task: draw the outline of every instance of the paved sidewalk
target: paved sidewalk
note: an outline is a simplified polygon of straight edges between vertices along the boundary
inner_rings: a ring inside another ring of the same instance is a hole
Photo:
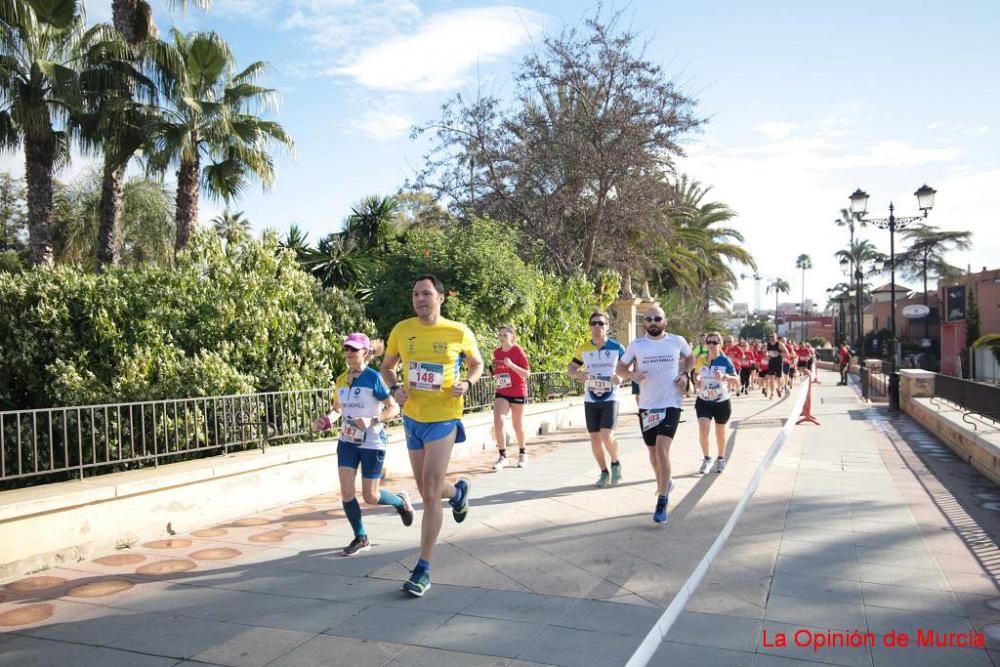
[[[398,589],[416,558],[420,523],[405,529],[393,511],[365,508],[365,525],[376,547],[355,559],[338,556],[351,535],[332,481],[329,494],[210,528],[0,584],[0,665],[453,665],[620,665],[626,661],[718,534],[790,410],[791,400],[771,401],[756,396],[735,398],[731,460],[725,474],[696,475],[700,460],[693,409],[687,409],[673,449],[675,487],[668,526],[653,524],[654,486],[634,415],[623,409],[620,437],[625,480],[617,489],[594,489],[597,474],[583,430],[569,429],[537,440],[528,468],[490,472],[491,452],[462,463],[473,484],[469,520],[458,526],[447,517],[432,568],[433,587],[423,599],[410,599]],[[960,463],[909,419],[887,420],[883,411],[862,405],[853,389],[833,386],[835,375],[827,372],[812,405],[823,426],[798,425],[727,545],[655,657],[652,664],[793,665],[800,659],[837,664],[991,664],[988,651],[968,649],[850,649],[838,652],[762,646],[762,634],[808,627],[870,630],[876,634],[915,627],[971,630],[1000,619],[984,602],[1000,594],[995,584],[1000,565],[995,540],[1000,524],[982,496],[998,495],[995,487]],[[392,489],[413,488],[411,479],[386,483]]]

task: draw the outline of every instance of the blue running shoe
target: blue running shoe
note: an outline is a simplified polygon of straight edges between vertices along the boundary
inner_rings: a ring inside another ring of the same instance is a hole
[[[431,583],[429,573],[423,569],[415,569],[408,580],[403,583],[402,590],[415,597],[422,597],[427,590],[431,587]]]
[[[471,485],[466,479],[460,479],[455,483],[455,487],[461,492],[460,500],[456,503],[452,503],[453,517],[457,524],[463,522],[466,518],[469,505],[469,493]]]
[[[666,523],[668,519],[667,506],[666,498],[658,497],[654,513],[653,514],[653,521],[661,524]]]

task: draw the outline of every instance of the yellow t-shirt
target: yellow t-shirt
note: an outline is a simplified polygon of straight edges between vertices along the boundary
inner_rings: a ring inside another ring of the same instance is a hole
[[[399,357],[402,365],[401,387],[409,394],[403,408],[404,415],[420,422],[434,422],[462,418],[464,398],[451,396],[452,388],[459,379],[462,362],[466,357],[481,358],[474,335],[468,327],[461,323],[442,318],[432,325],[424,325],[415,317],[399,322],[390,333],[385,354]]]

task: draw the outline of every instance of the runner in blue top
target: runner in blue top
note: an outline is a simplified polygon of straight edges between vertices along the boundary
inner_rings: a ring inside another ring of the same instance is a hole
[[[590,438],[593,455],[602,472],[595,486],[601,488],[617,485],[622,480],[621,465],[618,456],[618,445],[614,436],[618,407],[618,385],[621,381],[616,372],[617,362],[624,353],[624,347],[617,341],[608,337],[609,316],[599,311],[591,314],[589,321],[591,337],[579,346],[568,368],[568,375],[585,384],[585,421]],[[609,474],[604,452],[605,448],[611,460],[611,469]]]
[[[699,426],[699,439],[704,458],[699,473],[705,474],[711,471],[713,461],[709,453],[709,434],[711,421],[715,420],[715,428],[718,457],[715,463],[715,471],[720,474],[726,467],[725,457],[727,424],[731,415],[731,405],[729,383],[738,377],[734,364],[726,355],[721,352],[722,337],[719,332],[712,332],[705,337],[708,348],[708,363],[700,369],[698,380],[698,396],[695,405]]]
[[[367,366],[367,361],[376,351],[367,335],[353,332],[345,340],[343,349],[349,369],[337,378],[331,403],[333,411],[315,422],[314,427],[317,431],[328,431],[339,416],[343,417],[338,440],[338,466],[340,489],[344,509],[355,535],[354,540],[341,553],[345,556],[353,556],[371,548],[363,523],[360,505],[356,497],[355,479],[359,466],[362,472],[362,494],[367,504],[392,505],[400,515],[405,526],[411,526],[415,514],[408,495],[404,490],[398,494],[379,488],[386,451],[387,440],[383,424],[397,415],[399,410],[379,372]]]

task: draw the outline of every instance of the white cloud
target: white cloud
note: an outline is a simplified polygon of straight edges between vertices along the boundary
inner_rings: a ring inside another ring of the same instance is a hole
[[[830,136],[827,124],[803,125],[788,139],[740,145],[713,142],[690,146],[689,157],[681,161],[677,168],[713,188],[711,197],[729,205],[739,214],[735,226],[742,231],[763,275],[788,279],[797,302],[801,287],[801,272],[794,270],[794,258],[801,253],[810,254],[815,268],[806,273],[806,297],[824,303],[824,289],[843,279],[832,253],[847,244],[847,231],[832,224],[853,189],[860,186],[871,193],[872,216],[886,215],[890,198],[896,199],[899,215],[915,215],[917,202],[910,194],[925,180],[940,192],[928,222],[946,229],[971,229],[977,232],[974,251],[954,258],[955,263],[994,266],[1000,254],[1000,236],[987,233],[1000,209],[1000,171],[994,166],[971,162],[974,138],[930,148],[903,140],[872,140],[862,120],[840,126],[845,136]],[[888,253],[888,232],[867,228],[863,234]],[[754,304],[754,280],[744,281],[734,298]],[[769,300],[762,294],[763,308]]]
[[[397,37],[364,50],[350,63],[333,69],[332,73],[347,76],[370,89],[391,90],[434,91],[448,90],[462,85],[471,69],[479,62],[490,62],[520,47],[541,29],[542,17],[538,13],[509,6],[455,10],[431,16],[412,34]]]
[[[785,122],[771,121],[755,126],[754,130],[768,138],[774,140],[784,139],[791,135],[797,129],[796,125]]]
[[[378,141],[389,141],[405,137],[414,123],[413,119],[404,114],[388,111],[366,112],[351,122],[351,127],[365,136]]]

